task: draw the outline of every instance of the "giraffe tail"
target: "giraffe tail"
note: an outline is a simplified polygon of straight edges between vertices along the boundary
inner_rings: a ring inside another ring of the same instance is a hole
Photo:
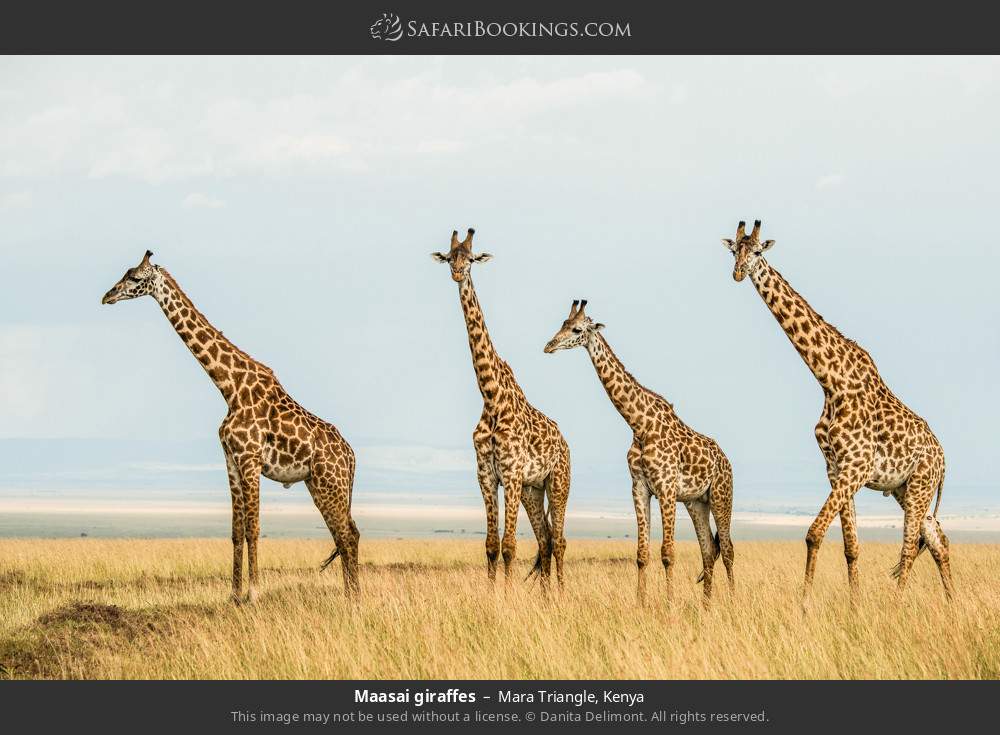
[[[320,571],[324,571],[340,554],[341,552],[339,548],[335,548],[335,549],[332,553],[327,559],[323,561],[320,567]]]
[[[935,505],[933,513],[933,517],[936,521],[941,500],[944,478],[942,476],[937,489]],[[928,548],[928,546],[922,533],[918,540],[916,553],[914,561]],[[892,578],[898,578],[901,572],[902,566],[902,559],[893,568],[890,573]],[[940,532],[940,527],[937,528]]]
[[[719,558],[721,552],[721,548],[718,531],[714,535],[714,543],[715,559]],[[696,580],[696,584],[703,583],[705,575],[704,570],[699,574]]]

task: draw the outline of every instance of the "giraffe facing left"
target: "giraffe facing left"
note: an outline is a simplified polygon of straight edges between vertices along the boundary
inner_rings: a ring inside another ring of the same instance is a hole
[[[232,601],[241,604],[243,546],[247,548],[248,583],[247,602],[255,600],[258,587],[257,547],[259,535],[260,475],[288,486],[303,480],[335,541],[336,548],[320,567],[324,569],[340,555],[345,591],[350,596],[358,592],[358,546],[360,534],[350,512],[356,459],[352,448],[335,427],[304,409],[286,392],[271,369],[237,348],[200,313],[166,269],[149,261],[153,253],[147,250],[139,264],[131,269],[102,297],[102,305],[149,295],[157,301],[171,325],[222,394],[229,410],[218,431],[225,457],[232,499]]]

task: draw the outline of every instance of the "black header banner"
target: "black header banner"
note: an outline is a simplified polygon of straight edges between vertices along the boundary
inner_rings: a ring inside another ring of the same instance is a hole
[[[987,3],[878,3],[847,0],[835,3],[776,1],[651,2],[639,0],[477,3],[448,0],[389,0],[383,1],[302,0],[280,3],[258,0],[198,2],[179,0],[140,3],[117,0],[74,2],[37,1],[6,4],[0,16],[0,50],[6,53],[284,53],[307,54],[740,54],[995,53],[1000,51],[1000,35],[993,20],[994,6]]]

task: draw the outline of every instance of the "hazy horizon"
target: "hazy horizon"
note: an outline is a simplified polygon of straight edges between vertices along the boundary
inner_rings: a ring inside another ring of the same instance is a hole
[[[101,307],[99,298],[149,247],[216,327],[275,372],[296,401],[337,425],[359,454],[355,503],[481,508],[470,435],[481,410],[455,285],[428,253],[446,248],[452,229],[477,228],[477,247],[495,257],[472,271],[491,335],[531,402],[558,422],[572,449],[571,511],[632,512],[625,456],[631,433],[610,404],[584,351],[542,354],[574,298],[585,297],[616,353],[642,383],[668,398],[686,423],[716,439],[734,463],[737,512],[798,514],[818,511],[829,489],[813,432],[822,404],[821,391],[750,284],[732,282],[732,258],[719,242],[742,220],[764,219],[764,235],[777,241],[768,259],[825,318],[871,353],[890,388],[931,424],[948,460],[942,514],[996,513],[995,417],[1000,410],[994,375],[1000,352],[992,231],[998,197],[1000,60],[989,57],[702,58],[698,57],[115,58],[8,57],[0,59],[0,246],[6,278],[0,305],[0,505],[45,498],[73,502],[117,498],[123,507],[152,497],[228,504],[228,490],[216,433],[226,405],[150,298]],[[894,501],[862,489],[859,514],[899,514]],[[308,504],[306,489],[264,484],[266,497]]]

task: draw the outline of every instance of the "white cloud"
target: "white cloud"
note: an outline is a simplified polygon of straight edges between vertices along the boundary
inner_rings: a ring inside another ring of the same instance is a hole
[[[397,165],[400,157],[446,155],[517,138],[522,125],[534,116],[604,105],[627,99],[645,100],[651,86],[637,70],[625,69],[580,73],[554,78],[522,77],[458,82],[444,80],[436,68],[407,76],[379,77],[366,63],[340,72],[334,62],[314,62],[290,71],[278,61],[262,70],[247,62],[200,62],[198,75],[182,64],[178,70],[152,60],[135,62],[136,69],[108,71],[79,78],[56,62],[52,73],[40,77],[39,89],[14,101],[0,120],[0,176],[48,176],[72,173],[93,178],[123,177],[156,183],[252,173],[281,174],[304,167],[354,171]],[[153,65],[158,84],[135,83],[143,64]],[[300,85],[272,83],[284,71],[302,73]],[[229,84],[220,90],[208,78],[215,72],[228,74]]]
[[[815,185],[817,189],[821,190],[837,188],[841,186],[845,179],[844,175],[837,173],[825,175],[817,180]]]
[[[181,205],[186,208],[197,208],[217,209],[225,207],[225,202],[221,200],[199,192],[193,192],[185,197]]]
[[[14,191],[0,194],[0,211],[5,210],[23,209],[31,206],[33,199],[31,192],[27,191]]]

